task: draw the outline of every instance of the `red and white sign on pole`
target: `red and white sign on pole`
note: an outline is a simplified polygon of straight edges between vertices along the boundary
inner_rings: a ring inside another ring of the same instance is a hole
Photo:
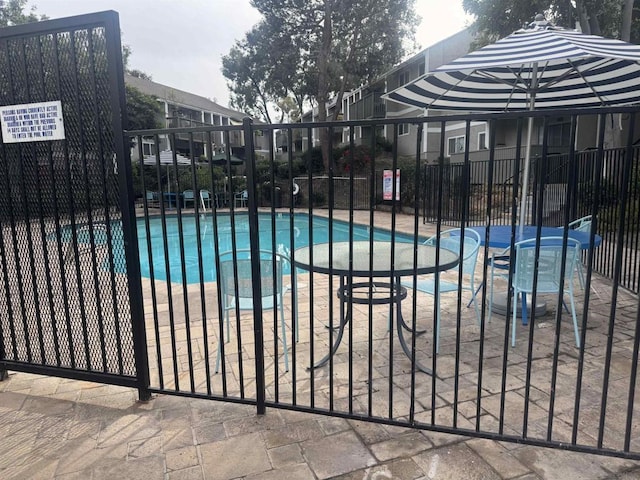
[[[393,170],[383,170],[383,200],[393,200]],[[396,173],[395,177],[396,183],[396,201],[400,201],[400,169],[396,169]]]

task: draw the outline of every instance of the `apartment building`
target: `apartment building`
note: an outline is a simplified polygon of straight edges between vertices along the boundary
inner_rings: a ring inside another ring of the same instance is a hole
[[[382,95],[395,89],[424,74],[469,52],[473,38],[472,28],[467,28],[419,52],[396,66],[378,78],[375,82],[345,94],[342,109],[344,120],[351,120],[386,118],[409,118],[442,113],[434,111],[427,112],[423,109],[411,107],[383,99]],[[398,128],[398,154],[403,155],[411,155],[415,153],[418,131],[416,126],[410,123],[401,123]],[[359,143],[368,143],[372,135],[381,136],[389,140],[393,139],[392,127],[386,126],[374,132],[370,127],[356,128],[354,142]],[[439,132],[424,132],[421,141],[423,153],[435,152],[439,147]],[[479,135],[479,142],[486,138],[486,128],[484,124],[474,126],[474,134]],[[349,133],[346,129],[342,141],[349,142]],[[451,147],[454,152],[459,139],[454,139]]]
[[[160,119],[160,124],[167,128],[194,127],[212,125],[224,126],[231,125],[241,125],[247,114],[224,107],[207,98],[149,80],[125,74],[125,83],[156,99],[161,104],[163,113]],[[197,158],[209,156],[209,143],[207,135],[194,135],[192,139],[193,143],[190,147],[190,137],[186,134],[177,134],[174,140],[170,140],[168,136],[160,136],[158,147],[160,151],[174,149],[179,153],[189,157],[193,147],[193,155]],[[243,132],[239,130],[229,132],[229,145],[232,154],[240,158],[245,158]],[[213,154],[224,152],[227,146],[222,132],[212,132]],[[143,139],[143,152],[145,156],[154,154],[156,147],[153,137]],[[264,137],[256,137],[255,141],[259,150]],[[135,147],[132,151],[132,158],[136,159],[139,151]]]

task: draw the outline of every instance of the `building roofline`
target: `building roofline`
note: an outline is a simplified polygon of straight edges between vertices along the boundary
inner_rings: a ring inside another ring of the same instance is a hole
[[[249,115],[245,113],[225,107],[207,98],[166,85],[149,80],[133,76],[125,73],[125,82],[126,84],[138,89],[144,93],[155,97],[168,103],[179,104],[183,106],[228,117],[235,120],[240,121]]]

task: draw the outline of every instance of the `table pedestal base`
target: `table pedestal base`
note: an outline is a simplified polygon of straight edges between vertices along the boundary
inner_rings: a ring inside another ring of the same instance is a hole
[[[494,293],[494,295],[491,312],[501,315],[512,315],[513,304],[511,304],[511,309],[507,311],[507,293]],[[545,302],[537,298],[535,309],[535,315],[540,316],[545,314],[547,309],[546,302]],[[522,303],[520,299],[517,303],[517,317],[522,318]],[[530,318],[532,310],[532,305],[529,297],[527,300],[527,318]]]
[[[317,368],[326,364],[336,352],[343,338],[345,326],[352,321],[352,304],[366,304],[375,305],[394,304],[396,309],[396,328],[399,342],[408,359],[412,359],[412,352],[404,336],[404,330],[411,332],[411,328],[404,320],[402,314],[401,303],[407,296],[407,291],[405,287],[401,286],[399,277],[394,284],[383,282],[361,282],[349,284],[345,283],[345,277],[341,278],[341,286],[338,290],[337,295],[340,300],[340,322],[337,334],[334,340],[329,353],[310,368]],[[424,366],[416,358],[415,365],[417,369],[432,376],[432,371]],[[415,335],[419,335],[425,331],[416,331]],[[329,328],[333,330],[337,327]]]

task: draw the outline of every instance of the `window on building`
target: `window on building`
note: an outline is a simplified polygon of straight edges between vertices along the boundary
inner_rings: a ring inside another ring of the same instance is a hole
[[[487,138],[487,133],[485,132],[480,132],[478,135],[478,150],[483,150],[488,149]]]
[[[398,125],[398,134],[399,136],[404,135],[408,135],[410,131],[410,125],[406,123],[404,123]]]
[[[420,76],[424,75],[426,70],[425,63],[421,63],[419,66],[419,76]]]
[[[401,86],[409,82],[410,78],[409,77],[409,73],[408,71],[404,71],[399,73],[399,85]]]
[[[143,155],[146,156],[155,155],[155,145],[156,144],[143,142],[142,146],[143,148]]]
[[[570,120],[560,117],[548,125],[548,147],[566,147],[570,146],[570,135],[571,125]],[[544,133],[541,131],[540,145],[543,141],[542,135]]]
[[[457,136],[448,138],[448,155],[459,153],[463,153],[465,145],[465,136]]]

